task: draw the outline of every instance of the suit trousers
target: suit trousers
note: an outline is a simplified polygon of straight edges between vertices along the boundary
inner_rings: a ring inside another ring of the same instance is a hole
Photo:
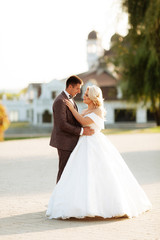
[[[69,158],[72,151],[68,151],[59,149],[57,149],[59,157],[59,168],[57,178],[57,184],[58,182],[59,181],[64,169]]]

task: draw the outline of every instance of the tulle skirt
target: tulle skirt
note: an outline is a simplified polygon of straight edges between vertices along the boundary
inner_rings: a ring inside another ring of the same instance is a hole
[[[79,218],[99,216],[105,218],[119,217],[126,216],[130,218],[135,217],[151,208],[151,204],[145,193],[133,175],[117,150],[105,135],[99,132],[91,136],[81,136],[67,163],[60,180],[54,189],[49,202],[46,214],[49,219],[55,218],[60,218],[64,219],[72,217]]]

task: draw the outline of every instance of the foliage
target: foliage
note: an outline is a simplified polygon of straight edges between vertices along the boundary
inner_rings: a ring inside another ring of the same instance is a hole
[[[6,130],[9,126],[10,123],[8,117],[6,113],[6,111],[3,105],[1,103],[0,106],[0,131],[2,131]]]
[[[0,141],[3,141],[4,139],[3,133],[9,126],[10,122],[7,116],[6,111],[3,105],[1,103],[0,106]]]
[[[30,124],[29,122],[11,122],[10,128],[13,128],[11,129],[16,128],[24,128],[22,129],[27,128],[28,128]]]
[[[10,100],[17,99],[21,96],[19,95],[25,94],[27,92],[27,88],[25,88],[21,90],[17,93],[3,92],[0,93],[0,99],[4,98],[3,97],[4,94],[6,97],[6,99]]]
[[[143,101],[146,105],[150,100],[151,104],[152,110],[155,114],[157,125],[160,125],[160,45],[159,41],[160,37],[160,0],[123,0],[123,4],[124,8],[128,13],[129,17],[129,21],[130,27],[128,35],[121,40],[117,39],[117,41],[113,43],[112,47],[113,55],[111,59],[115,66],[116,71],[119,73],[122,79],[121,84],[123,92],[124,97],[130,100],[135,101]]]

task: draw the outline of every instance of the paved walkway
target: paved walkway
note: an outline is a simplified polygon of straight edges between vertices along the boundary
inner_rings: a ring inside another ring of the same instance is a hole
[[[7,141],[0,143],[0,239],[4,240],[8,239],[39,240],[73,240],[96,240],[100,239],[115,240],[160,240],[160,134],[134,134],[130,135],[110,135],[109,137],[112,142],[119,150],[133,173],[147,194],[153,205],[153,209],[147,213],[143,214],[136,218],[130,219],[123,218],[121,219],[107,219],[109,220],[96,219],[88,220],[90,219],[78,220],[74,219],[66,220],[49,220],[45,218],[45,213],[48,201],[55,184],[57,169],[57,155],[56,150],[48,146],[49,138]]]

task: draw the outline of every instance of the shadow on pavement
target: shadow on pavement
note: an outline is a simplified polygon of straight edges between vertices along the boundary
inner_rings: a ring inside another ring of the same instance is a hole
[[[99,217],[93,218],[89,218],[79,219],[73,218],[65,220],[56,220],[54,219],[50,220],[45,217],[45,212],[33,212],[35,213],[30,213],[13,216],[0,219],[0,223],[1,227],[3,224],[3,228],[0,232],[0,235],[6,235],[19,234],[35,232],[40,232],[44,231],[61,229],[87,226],[105,224],[111,224],[115,222],[127,220],[127,221],[131,219],[125,218],[118,218],[104,219]]]

